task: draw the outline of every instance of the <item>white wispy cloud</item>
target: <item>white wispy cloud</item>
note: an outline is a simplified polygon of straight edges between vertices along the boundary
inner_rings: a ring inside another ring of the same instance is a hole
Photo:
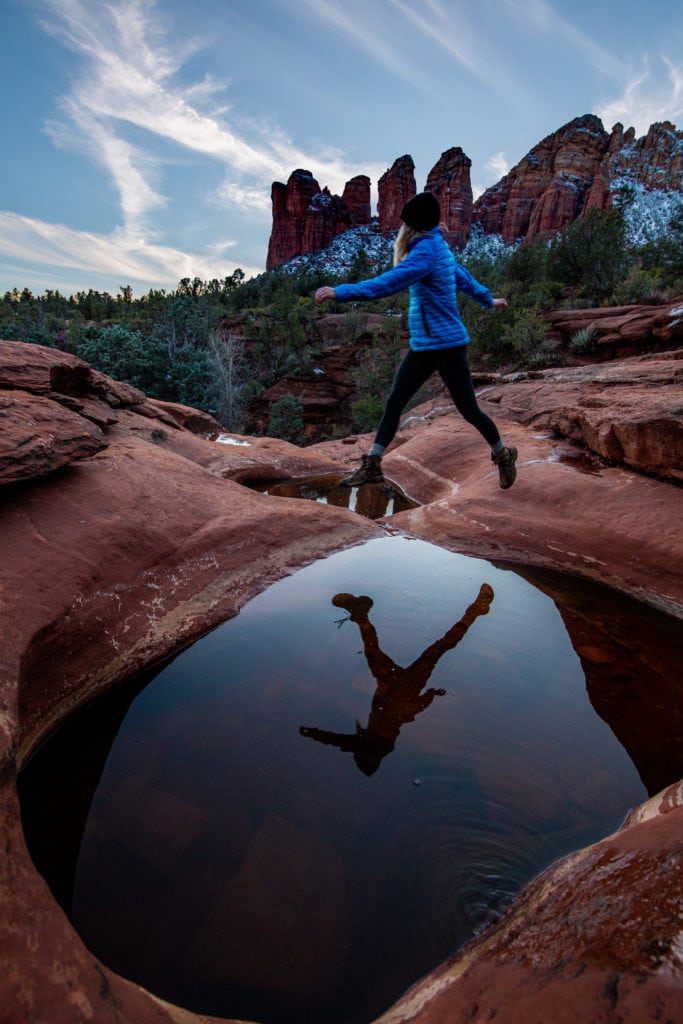
[[[493,177],[496,182],[510,171],[510,163],[506,155],[503,151],[499,151],[491,156],[485,164],[485,169],[487,173]]]
[[[391,17],[387,15],[382,5],[376,5],[341,3],[337,0],[302,0],[302,4],[308,8],[313,16],[348,38],[356,47],[369,55],[374,61],[399,78],[420,87],[424,87],[424,80],[419,71],[412,62],[406,61],[396,46]]]
[[[369,5],[363,0],[303,0],[314,15],[347,37],[349,41],[398,78],[415,85],[428,94],[440,95],[443,84],[434,78],[429,60],[416,59],[416,40],[451,59],[508,103],[523,109],[528,101],[521,77],[510,74],[507,62],[491,43],[490,36],[471,4],[449,0],[425,0],[419,5],[409,0],[383,0]]]
[[[501,7],[505,9],[516,24],[524,26],[525,31],[554,36],[577,51],[591,64],[599,70],[609,75],[618,76],[624,72],[625,62],[612,54],[599,42],[580,30],[566,17],[558,12],[553,5],[545,0],[500,0]]]
[[[626,127],[633,126],[639,136],[645,134],[652,123],[670,120],[679,127],[683,121],[683,62],[677,62],[663,55],[655,59],[644,57],[641,70],[631,74],[626,78],[621,92],[616,98],[597,104],[596,111],[608,129],[616,122],[620,122]]]
[[[266,222],[270,214],[270,185],[274,179],[285,180],[295,167],[306,167],[334,191],[342,192],[345,181],[364,170],[348,164],[341,152],[317,147],[310,152],[295,144],[275,123],[240,120],[226,100],[227,80],[204,76],[199,82],[186,82],[184,64],[207,44],[192,34],[171,35],[167,15],[151,0],[38,0],[43,12],[42,25],[75,55],[69,92],[58,100],[56,112],[46,118],[45,129],[57,146],[79,152],[101,167],[117,193],[122,225],[107,237],[4,213],[0,215],[0,245],[18,259],[113,274],[140,281],[168,284],[179,276],[221,277],[235,268],[210,255],[186,253],[162,243],[160,212],[173,198],[165,193],[166,161],[173,161],[184,150],[223,169],[223,184],[211,194],[196,201],[235,207]],[[260,268],[243,268],[249,274]]]
[[[5,263],[12,259],[18,265],[32,263],[103,275],[112,279],[120,279],[121,283],[140,283],[146,286],[165,287],[185,277],[199,277],[204,280],[221,279],[235,270],[237,265],[225,259],[225,253],[232,243],[223,242],[206,254],[191,254],[173,247],[160,245],[121,229],[105,235],[75,230],[65,225],[46,222],[0,210],[0,247]],[[241,266],[248,277],[260,269]]]

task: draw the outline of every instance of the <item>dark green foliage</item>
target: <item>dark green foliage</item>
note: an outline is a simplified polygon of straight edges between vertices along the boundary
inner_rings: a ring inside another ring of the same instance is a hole
[[[304,426],[302,400],[297,396],[287,392],[271,404],[270,411],[268,435],[295,443],[302,443]]]
[[[592,209],[563,230],[549,245],[547,260],[547,275],[549,279],[563,282],[566,287],[577,289],[579,295],[591,305],[606,302],[625,273],[628,265],[628,254],[626,250],[626,224],[622,210],[615,207],[607,210]]]
[[[76,355],[96,368],[114,378],[139,388],[153,397],[166,397],[161,393],[168,369],[168,359],[163,347],[155,338],[144,339],[139,331],[133,331],[122,325],[99,330],[92,328],[87,330],[74,350]]]
[[[386,398],[391,388],[396,371],[407,347],[407,336],[401,332],[401,319],[396,317],[386,317],[381,333],[376,334],[371,345],[363,350],[358,363],[349,373],[349,380],[353,388],[351,406],[353,429],[362,432],[374,430],[379,423]],[[439,382],[434,378],[417,393],[408,405],[408,410],[428,398],[433,392],[434,386],[439,387]]]
[[[655,273],[659,276],[662,286],[672,288],[678,292],[683,291],[683,204],[671,217],[668,233],[655,240],[646,244],[640,252],[640,259],[643,270],[651,274]]]
[[[377,428],[383,412],[384,404],[383,399],[374,393],[368,396],[360,398],[353,402],[351,407],[352,411],[352,425],[354,430],[360,432],[368,432],[373,431]]]

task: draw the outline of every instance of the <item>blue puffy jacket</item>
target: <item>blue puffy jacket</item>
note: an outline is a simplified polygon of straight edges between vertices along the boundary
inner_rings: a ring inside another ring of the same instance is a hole
[[[335,287],[335,298],[341,302],[382,298],[410,287],[409,322],[410,348],[417,351],[459,346],[469,343],[469,335],[459,313],[456,297],[457,290],[461,290],[485,307],[492,307],[493,301],[492,294],[456,261],[439,228],[434,228],[429,233],[413,242],[406,257],[390,270],[374,278],[355,284],[343,284]]]

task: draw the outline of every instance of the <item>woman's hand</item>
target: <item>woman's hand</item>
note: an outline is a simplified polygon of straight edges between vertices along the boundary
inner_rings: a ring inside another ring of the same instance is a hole
[[[335,300],[335,288],[328,286],[324,286],[317,289],[315,293],[315,301],[319,304],[327,300]]]
[[[493,307],[507,307],[508,303],[507,299],[501,297],[499,298],[493,298]]]

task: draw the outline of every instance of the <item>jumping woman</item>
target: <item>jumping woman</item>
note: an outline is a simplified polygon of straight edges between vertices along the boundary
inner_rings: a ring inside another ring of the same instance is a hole
[[[458,264],[439,227],[441,205],[431,192],[423,192],[408,200],[401,212],[402,223],[394,247],[394,266],[383,274],[359,283],[320,287],[315,294],[315,302],[369,300],[389,296],[409,287],[409,350],[398,369],[374,441],[358,470],[340,482],[349,487],[384,481],[381,463],[382,456],[398,430],[401,414],[407,403],[434,372],[439,373],[461,415],[479,431],[491,448],[491,457],[499,472],[500,487],[509,488],[515,481],[517,448],[504,446],[494,421],[478,407],[467,359],[468,332],[459,314],[456,292],[460,289],[486,308],[508,305],[505,298],[496,298],[464,268]]]

